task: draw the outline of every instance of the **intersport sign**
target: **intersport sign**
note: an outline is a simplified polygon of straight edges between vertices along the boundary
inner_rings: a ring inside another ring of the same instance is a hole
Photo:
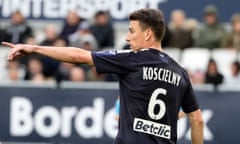
[[[113,20],[120,21],[126,21],[130,12],[137,9],[142,8],[160,8],[164,12],[166,20],[169,21],[171,14],[172,10],[176,9],[180,9],[184,10],[188,18],[195,18],[202,22],[203,18],[203,11],[205,6],[209,4],[213,4],[218,8],[220,17],[219,18],[220,21],[229,22],[232,15],[239,12],[239,7],[240,1],[232,0],[224,1],[219,4],[219,0],[200,0],[202,1],[185,0],[184,2],[177,0],[0,0],[0,19],[4,19],[9,18],[12,12],[16,10],[20,10],[27,18],[35,20],[43,20],[61,19],[65,18],[69,10],[76,10],[78,14],[82,17],[86,19],[92,18],[96,11],[101,10],[108,10]]]
[[[13,11],[18,10],[20,10],[26,17],[30,17],[35,19],[40,18],[53,19],[66,17],[66,14],[71,10],[76,10],[79,14],[82,17],[87,19],[92,18],[96,11],[101,10],[108,10],[113,19],[122,19],[126,18],[131,11],[141,8],[158,8],[158,5],[167,1],[168,0],[111,0],[0,0],[1,14],[2,17],[9,17]]]

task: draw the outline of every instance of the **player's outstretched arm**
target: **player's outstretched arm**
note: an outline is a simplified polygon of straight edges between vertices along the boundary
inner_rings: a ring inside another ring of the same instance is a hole
[[[201,111],[199,109],[195,111],[188,114],[189,120],[190,118],[191,132],[192,144],[203,144],[203,130],[204,124]]]
[[[8,55],[8,60],[13,60],[17,58],[28,54],[35,53],[41,54],[55,59],[61,61],[73,63],[83,63],[91,65],[93,65],[93,60],[91,54],[91,52],[80,48],[70,47],[63,47],[45,46],[34,45],[18,44],[14,44],[6,42],[2,42],[2,45],[4,45],[10,48],[12,48],[11,49]]]

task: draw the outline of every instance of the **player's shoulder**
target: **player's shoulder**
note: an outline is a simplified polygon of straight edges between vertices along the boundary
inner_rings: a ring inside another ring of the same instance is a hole
[[[134,51],[130,49],[126,50],[118,49],[120,50],[116,50],[114,51],[118,54],[127,54],[132,52]]]
[[[129,49],[127,50],[116,50],[114,51],[118,54],[136,54],[147,53],[151,50],[147,48],[142,48],[144,49],[136,50]]]
[[[108,53],[123,54],[138,54],[143,53],[147,53],[152,49],[146,48],[142,48],[144,49],[136,50],[128,49],[124,49],[112,50],[108,51]]]
[[[112,56],[117,55],[128,54],[132,52],[132,50],[118,50],[112,49],[114,50],[109,50],[95,51],[92,52],[93,55],[104,56]]]
[[[173,58],[166,53],[167,52],[162,52],[163,55],[167,57],[168,57],[168,61],[171,66],[175,68],[178,72],[181,72],[179,73],[185,76],[183,77],[187,77],[188,76],[188,72],[186,68],[185,69],[183,65],[182,65]]]

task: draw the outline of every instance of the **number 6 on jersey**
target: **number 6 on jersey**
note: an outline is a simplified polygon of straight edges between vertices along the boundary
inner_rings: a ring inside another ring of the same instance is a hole
[[[163,118],[164,114],[165,116],[166,110],[166,105],[163,100],[159,99],[157,99],[158,95],[160,94],[165,95],[167,94],[167,90],[162,88],[158,88],[154,90],[150,98],[149,104],[148,107],[148,114],[150,117],[151,118],[155,120],[159,120],[159,119]],[[159,108],[158,112],[155,111],[155,108],[158,104]]]

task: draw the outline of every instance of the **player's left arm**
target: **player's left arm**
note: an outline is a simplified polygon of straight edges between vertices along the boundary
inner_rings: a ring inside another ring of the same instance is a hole
[[[201,111],[200,110],[199,108],[198,110],[191,112],[187,114],[190,121],[191,129],[191,134],[192,144],[203,144],[203,132],[204,124]]]
[[[36,53],[50,57],[60,61],[68,62],[73,63],[83,63],[85,64],[94,65],[94,63],[92,57],[91,52],[80,48],[72,47],[63,47],[45,46],[36,45],[18,44],[14,44],[6,42],[2,42],[2,44],[10,48],[12,48],[11,49],[8,55],[8,60],[13,60],[19,57],[33,53]]]

